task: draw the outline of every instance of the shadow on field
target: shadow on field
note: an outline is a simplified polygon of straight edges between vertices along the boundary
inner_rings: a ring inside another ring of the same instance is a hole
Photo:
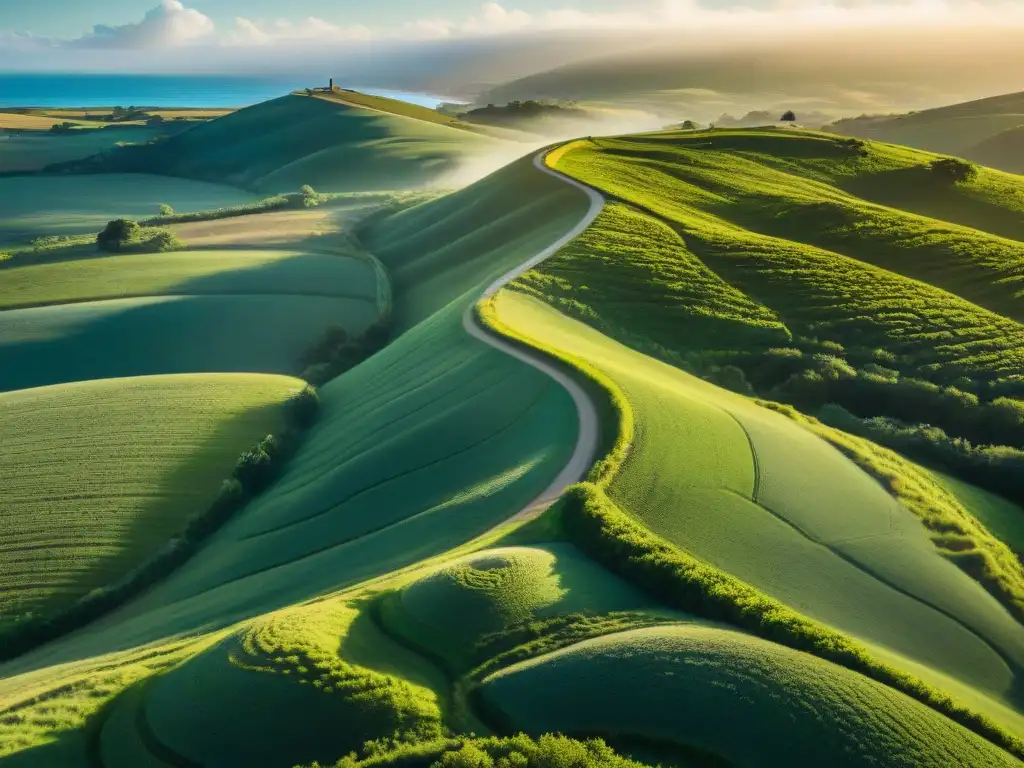
[[[871,202],[973,228],[1009,239],[1024,240],[1024,219],[1019,212],[987,203],[984,199],[972,197],[956,185],[937,184],[934,173],[923,165],[855,177],[836,184],[848,192]]]
[[[371,278],[356,285],[325,286],[315,293],[318,266],[331,256],[310,254],[182,282],[173,295],[94,301],[0,312],[0,392],[75,381],[159,374],[217,372],[299,373],[301,353],[331,325],[344,325],[352,335],[359,333],[377,318]],[[291,294],[285,289],[308,262],[311,273]]]

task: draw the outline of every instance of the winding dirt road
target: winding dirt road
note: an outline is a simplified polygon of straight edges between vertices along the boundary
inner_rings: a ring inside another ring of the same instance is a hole
[[[522,510],[501,525],[530,516],[557,499],[567,487],[583,479],[594,461],[598,446],[598,423],[596,407],[583,388],[541,353],[524,350],[493,334],[479,324],[470,305],[463,317],[463,326],[470,335],[486,344],[531,366],[553,379],[569,393],[575,403],[579,426],[578,438],[573,453],[568,462],[548,488]],[[573,179],[550,168],[545,163],[547,150],[536,155],[533,161],[535,168],[581,190],[588,196],[590,203],[588,212],[572,229],[546,248],[491,283],[483,293],[481,299],[491,297],[506,285],[556,253],[587,229],[604,208],[605,200],[601,194]]]

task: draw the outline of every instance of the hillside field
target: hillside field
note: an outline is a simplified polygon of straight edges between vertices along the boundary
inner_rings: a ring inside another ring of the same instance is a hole
[[[279,405],[302,387],[297,379],[262,375],[191,375],[85,382],[0,394],[0,418],[5,436],[0,473],[0,506],[2,594],[0,616],[7,622],[27,613],[47,613],[112,582],[148,558],[183,528],[186,518],[206,509],[242,452],[281,424]]]
[[[121,217],[142,219],[157,215],[159,204],[165,203],[183,212],[207,210],[255,201],[255,196],[230,187],[194,181],[140,174],[95,176],[20,176],[0,178],[0,198],[5,199],[5,215],[0,222],[0,247],[27,245],[32,239],[40,237],[81,234],[100,231],[109,220]]]

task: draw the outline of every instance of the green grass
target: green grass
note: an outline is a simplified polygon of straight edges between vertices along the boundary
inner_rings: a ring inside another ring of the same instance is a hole
[[[515,547],[485,550],[453,561],[405,586],[391,599],[385,601],[382,619],[391,632],[445,660],[450,668],[467,670],[479,653],[477,648],[487,636],[503,633],[518,625],[574,613],[601,613],[648,608],[655,605],[650,599],[595,565],[568,544],[554,544],[541,547]]]
[[[482,684],[481,698],[513,727],[535,734],[555,730],[568,734],[599,731],[633,735],[679,743],[718,756],[730,764],[778,766],[824,764],[857,766],[875,762],[895,766],[1008,766],[1017,763],[1014,758],[924,706],[891,689],[820,659],[733,631],[698,626],[643,629],[590,640],[496,673]]]
[[[975,147],[1001,132],[1024,125],[1024,93],[1012,93],[908,114],[873,118],[857,118],[838,121],[829,128],[839,133],[912,146],[937,152],[970,156]],[[1003,163],[1014,161],[1011,153],[990,158],[990,164],[996,167],[1004,167]]]
[[[349,257],[284,250],[205,251],[116,255],[97,254],[93,257],[48,263],[45,253],[41,258],[43,263],[13,267],[3,271],[0,287],[0,310],[100,300],[161,295],[300,295],[367,300],[372,301],[376,294],[376,280],[372,269],[363,261]]]
[[[34,132],[25,132],[12,136],[0,136],[0,172],[32,172],[41,170],[49,165],[82,159],[113,148],[122,142],[143,143],[159,135],[161,129],[136,126],[119,128],[107,128],[100,130],[79,130],[70,134],[56,135]]]
[[[0,312],[0,391],[99,378],[194,372],[260,372],[296,374],[302,370],[302,351],[320,339],[326,327],[341,325],[355,334],[369,326],[377,317],[376,305],[366,301],[301,295],[193,295],[101,301]],[[202,343],[185,343],[189,339],[202,339]],[[253,328],[264,328],[258,336],[253,333]],[[268,318],[279,318],[280,322],[268,322]]]
[[[61,262],[56,251],[35,256],[41,263],[2,269],[0,328],[0,389],[13,389],[78,380],[165,373],[251,371],[292,374],[302,370],[301,355],[329,326],[340,325],[356,335],[378,318],[377,279],[373,266],[361,258],[289,250],[226,250],[133,255],[67,254]]]
[[[7,617],[54,611],[92,590],[116,581],[148,558],[184,527],[185,519],[207,508],[243,450],[280,425],[279,405],[302,386],[297,379],[257,375],[217,375],[105,380],[26,390],[0,395],[0,418],[5,436],[0,484],[2,543],[0,562],[3,584],[0,612]]]
[[[27,176],[0,178],[0,195],[5,201],[5,214],[0,224],[0,246],[27,244],[36,237],[99,232],[109,220],[121,217],[140,219],[156,215],[159,204],[166,203],[183,212],[204,210],[250,202],[254,198],[247,193],[229,187],[187,180],[139,174],[112,174],[95,176]]]
[[[938,484],[950,493],[982,524],[1016,553],[1024,553],[1024,519],[1020,507],[995,494],[964,482],[948,474],[932,471],[932,475]]]
[[[940,556],[921,524],[840,453],[780,417],[683,372],[632,351],[528,297],[504,291],[494,304],[497,318],[515,331],[585,362],[620,388],[637,427],[621,471],[610,481],[609,495],[619,506],[661,536],[705,562],[727,572],[810,617],[859,638],[881,645],[972,684],[997,699],[1007,696],[1012,704],[1015,672],[1003,658],[1020,666],[1019,625],[976,583]]]
[[[160,144],[117,152],[98,165],[106,170],[141,171],[221,182],[266,193],[291,192],[308,183],[323,192],[386,190],[416,188],[453,172],[462,161],[498,148],[501,142],[482,136],[389,111],[362,108],[318,98],[291,95],[238,111],[181,133]]]
[[[147,723],[157,744],[183,760],[204,764],[239,764],[292,765],[315,760],[332,761],[372,739],[392,736],[396,731],[429,739],[440,735],[441,714],[435,692],[418,682],[404,682],[402,678],[431,680],[429,666],[382,635],[356,607],[332,600],[302,609],[282,611],[253,624],[153,682],[137,712]],[[368,668],[358,650],[354,659],[348,647],[362,643],[374,644],[380,656],[387,659],[389,675],[375,669],[375,658]]]

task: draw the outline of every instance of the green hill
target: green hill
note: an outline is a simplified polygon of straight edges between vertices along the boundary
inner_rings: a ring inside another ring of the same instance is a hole
[[[422,109],[441,120],[426,120],[414,105],[374,98],[370,101],[354,93],[345,100],[315,96],[291,95],[250,107],[184,131],[159,144],[125,148],[75,166],[76,170],[137,171],[219,182],[266,193],[289,192],[309,183],[319,191],[389,190],[419,187],[455,172],[460,165],[501,146],[497,140],[449,125],[440,113]]]
[[[853,118],[837,121],[829,126],[830,130],[846,135],[906,145],[936,152],[966,157],[990,166],[1014,173],[1020,172],[1019,141],[1014,138],[1024,123],[1024,92],[1003,95],[901,115]]]
[[[512,727],[536,734],[554,729],[564,733],[608,732],[655,741],[675,742],[714,756],[727,765],[788,766],[798,764],[917,766],[1011,766],[1017,761],[927,708],[887,688],[816,658],[727,630],[696,626],[637,630],[587,641],[499,672],[484,682],[481,699]]]

